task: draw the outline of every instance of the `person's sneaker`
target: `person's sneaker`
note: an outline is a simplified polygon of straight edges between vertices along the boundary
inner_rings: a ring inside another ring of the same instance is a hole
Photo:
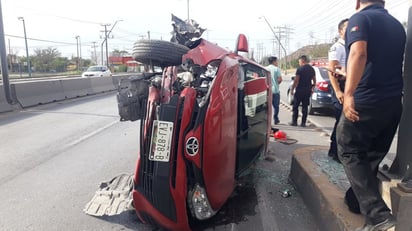
[[[301,127],[306,127],[306,123],[301,123]]]
[[[391,228],[396,226],[397,222],[395,218],[391,216],[390,217],[379,223],[374,225],[369,224],[365,224],[363,227],[359,228],[358,228],[354,231],[385,231]]]
[[[291,126],[297,126],[297,122],[289,122],[288,124]]]
[[[279,124],[280,122],[280,120],[275,120],[275,125]]]

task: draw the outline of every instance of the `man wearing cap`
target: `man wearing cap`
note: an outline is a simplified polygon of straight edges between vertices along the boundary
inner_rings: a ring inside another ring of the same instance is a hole
[[[406,33],[401,23],[388,13],[384,6],[384,0],[357,0],[356,8],[358,12],[349,19],[345,38],[348,57],[343,106],[343,112],[337,127],[338,155],[354,193],[359,202],[361,212],[365,217],[365,225],[357,230],[386,230],[397,225],[396,220],[383,200],[379,190],[379,183],[377,177],[379,165],[386,155],[390,147],[402,114],[402,91],[403,87],[402,74],[404,53],[406,38]]]

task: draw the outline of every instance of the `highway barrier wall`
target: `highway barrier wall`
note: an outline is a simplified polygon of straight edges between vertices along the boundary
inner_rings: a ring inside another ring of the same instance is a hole
[[[78,79],[65,79],[61,80],[61,85],[62,83],[63,90],[65,97],[69,99],[94,94],[94,93],[91,86],[91,80],[88,78],[80,78]]]
[[[48,80],[44,81],[36,81],[13,84],[15,89],[17,100],[23,108],[32,106],[42,104],[59,101],[66,99],[61,82],[61,80]]]
[[[0,113],[3,112],[8,112],[13,110],[12,106],[9,104],[8,103],[6,99],[3,85],[0,85]]]
[[[25,108],[38,105],[70,99],[91,95],[113,91],[117,89],[118,81],[122,78],[127,78],[131,75],[124,75],[120,76],[106,77],[82,78],[62,79],[40,80],[11,83],[11,90],[13,95],[22,108]],[[3,87],[0,90],[0,112],[12,111],[13,107],[8,104],[5,98]]]

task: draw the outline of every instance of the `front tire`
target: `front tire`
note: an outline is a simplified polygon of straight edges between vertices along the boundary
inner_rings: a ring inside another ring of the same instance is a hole
[[[290,94],[290,89],[288,89],[287,94],[287,101],[289,105],[293,105],[293,95]]]

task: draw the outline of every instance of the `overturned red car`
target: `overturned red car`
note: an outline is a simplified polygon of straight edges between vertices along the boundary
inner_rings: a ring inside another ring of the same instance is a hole
[[[266,69],[245,56],[248,51],[248,44],[245,35],[239,35],[234,53],[203,39],[198,39],[184,45],[160,40],[142,40],[135,43],[134,50],[135,60],[148,64],[148,72],[127,80],[123,88],[120,83],[118,96],[120,120],[141,121],[139,152],[131,190],[133,204],[139,218],[143,222],[170,230],[191,230],[192,224],[198,220],[205,220],[215,215],[233,193],[240,175],[254,163],[260,156],[266,152],[269,139],[271,111],[271,98],[270,75]],[[163,68],[161,73],[150,71],[154,65]]]
[[[139,217],[142,221],[172,230],[190,230],[190,223],[194,220],[204,220],[213,216],[224,204],[235,188],[237,177],[255,161],[262,153],[266,152],[270,127],[270,78],[265,68],[238,54],[240,52],[248,52],[246,37],[240,34],[236,52],[230,52],[202,39],[182,57],[182,66],[174,66],[165,68],[161,77],[154,77],[151,81],[142,119],[140,151],[134,176],[133,203]]]

